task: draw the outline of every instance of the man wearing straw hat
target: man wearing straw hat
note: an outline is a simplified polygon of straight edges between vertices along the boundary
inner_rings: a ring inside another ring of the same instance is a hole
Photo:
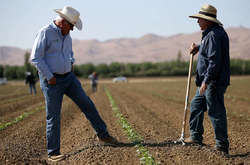
[[[55,10],[58,15],[55,21],[44,27],[40,30],[36,37],[33,47],[30,60],[35,66],[39,72],[40,84],[42,90],[45,97],[46,107],[46,134],[47,140],[48,160],[53,161],[59,161],[65,159],[65,155],[60,153],[60,118],[62,102],[64,94],[70,97],[78,106],[90,122],[96,132],[101,144],[117,144],[116,139],[109,135],[106,125],[99,115],[99,114],[94,104],[91,100],[85,93],[81,86],[81,84],[72,71],[74,60],[72,48],[72,40],[70,34],[70,30],[73,30],[75,26],[80,31],[82,28],[82,22],[80,18],[80,13],[72,7],[66,6],[64,8]]]
[[[196,72],[196,84],[198,88],[190,106],[190,111],[191,111],[189,124],[190,128],[190,137],[184,140],[187,143],[195,143],[202,144],[204,130],[203,125],[204,113],[207,109],[208,115],[212,123],[213,128],[214,128],[216,145],[214,149],[223,153],[228,154],[229,144],[228,138],[226,110],[224,104],[224,94],[230,82],[230,68],[229,45],[229,39],[227,34],[223,28],[221,22],[216,18],[217,14],[216,8],[211,5],[205,5],[200,9],[199,13],[189,17],[198,19],[197,23],[198,23],[202,31],[202,39],[200,45],[195,45],[193,42],[190,49],[191,56],[198,52],[198,60]]]

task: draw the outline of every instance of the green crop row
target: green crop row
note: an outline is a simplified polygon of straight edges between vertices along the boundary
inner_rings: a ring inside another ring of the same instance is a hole
[[[108,90],[109,89],[105,88],[106,95],[107,95],[111,104],[113,110],[116,116],[119,120],[119,122],[121,125],[123,129],[127,135],[129,139],[132,142],[136,144],[135,147],[137,148],[136,153],[137,151],[139,158],[140,156],[140,161],[142,164],[151,165],[155,165],[157,164],[152,156],[149,152],[142,144],[143,138],[139,135],[136,132],[131,126],[129,123],[119,110],[118,106],[116,105],[114,100],[112,96]]]
[[[44,106],[39,106],[39,107],[31,111],[27,112],[25,112],[21,115],[17,117],[12,121],[6,123],[0,124],[0,131],[8,127],[9,126],[10,126],[24,119],[25,118],[26,118],[32,114],[42,109],[44,109]]]

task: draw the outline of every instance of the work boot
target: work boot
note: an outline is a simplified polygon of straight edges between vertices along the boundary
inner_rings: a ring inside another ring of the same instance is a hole
[[[103,138],[98,137],[99,141],[100,144],[103,145],[118,145],[119,143],[115,138],[109,135]]]
[[[185,139],[184,138],[184,142],[188,144],[197,144],[202,145],[202,141],[197,140],[192,138],[193,137],[189,137]]]
[[[56,154],[48,155],[48,161],[57,162],[58,162],[65,159],[67,157],[65,155],[58,153],[60,154]]]
[[[229,153],[229,152],[228,148],[219,146],[216,146],[214,147],[215,151],[218,151],[226,155],[230,154]]]

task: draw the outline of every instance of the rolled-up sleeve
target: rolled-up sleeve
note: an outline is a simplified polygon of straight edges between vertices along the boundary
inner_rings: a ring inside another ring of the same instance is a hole
[[[46,35],[45,30],[41,30],[37,35],[32,49],[30,60],[31,62],[44,77],[48,80],[50,80],[53,76],[53,75],[49,69],[48,65],[45,62],[45,57],[44,59],[46,48]]]
[[[212,81],[210,80],[215,80],[219,75],[221,60],[221,43],[219,37],[220,36],[211,35],[208,40],[208,47],[207,51],[208,59],[208,65],[204,80],[202,81],[205,82],[207,84],[208,84]]]

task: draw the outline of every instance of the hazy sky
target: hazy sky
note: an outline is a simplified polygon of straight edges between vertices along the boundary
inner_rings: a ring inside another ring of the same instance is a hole
[[[52,21],[57,16],[53,9],[63,8],[66,5],[73,7],[80,11],[83,24],[83,30],[79,32],[76,28],[71,34],[72,38],[84,40],[95,39],[102,41],[115,38],[138,38],[149,33],[166,36],[170,36],[179,33],[192,33],[200,30],[195,19],[188,18],[188,16],[197,13],[202,5],[208,3],[214,5],[217,9],[217,18],[223,23],[225,28],[233,26],[242,26],[250,28],[250,0],[163,0],[34,0],[1,0],[0,11],[0,46],[13,46],[23,48],[32,48],[35,36],[38,30]]]

